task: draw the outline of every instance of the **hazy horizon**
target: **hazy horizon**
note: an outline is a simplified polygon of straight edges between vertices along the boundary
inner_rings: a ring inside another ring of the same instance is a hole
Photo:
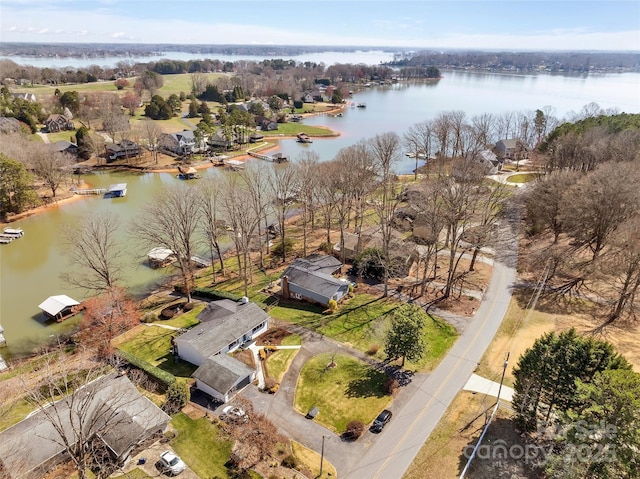
[[[418,49],[540,51],[590,51],[637,52],[640,48],[640,2],[631,0],[593,1],[557,1],[403,0],[395,2],[354,0],[315,2],[309,0],[237,1],[224,0],[220,1],[188,0],[180,2],[141,0],[70,0],[48,4],[31,0],[3,0],[0,6],[0,40],[4,43],[68,44],[135,44],[305,46]]]

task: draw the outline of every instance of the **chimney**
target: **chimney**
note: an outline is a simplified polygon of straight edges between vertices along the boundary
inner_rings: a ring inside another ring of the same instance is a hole
[[[285,276],[282,276],[281,283],[281,294],[283,298],[288,299],[290,298],[290,292],[289,287],[288,278],[285,274]]]

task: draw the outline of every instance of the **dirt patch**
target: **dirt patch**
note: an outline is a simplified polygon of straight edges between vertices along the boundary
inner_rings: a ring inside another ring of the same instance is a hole
[[[257,345],[261,346],[270,345],[278,346],[281,345],[283,339],[291,335],[292,334],[284,329],[280,328],[276,328],[268,331],[262,335],[260,337],[257,342]]]
[[[238,360],[242,362],[252,368],[256,367],[251,351],[247,350],[237,350],[233,353],[233,357]]]
[[[458,478],[483,430],[486,421],[492,413],[495,398],[462,390],[456,397],[447,410],[443,418],[421,449],[418,455],[404,477],[408,479],[438,478],[445,479],[454,479]],[[493,479],[498,478],[521,479],[535,477],[533,469],[523,459],[497,458],[494,453],[486,459],[481,455],[473,461],[466,477],[477,479]],[[500,409],[483,441],[483,445],[494,446],[502,444],[509,448],[516,445],[524,448],[526,445],[511,421],[511,412]],[[496,451],[490,448],[482,451]]]

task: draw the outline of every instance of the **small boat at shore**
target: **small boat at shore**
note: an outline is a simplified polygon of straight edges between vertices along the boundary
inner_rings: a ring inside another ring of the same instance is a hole
[[[23,229],[19,228],[15,228],[5,227],[3,231],[4,234],[16,237],[23,237],[24,233]]]
[[[309,136],[305,133],[298,133],[297,136],[297,141],[300,143],[311,143],[313,142]]]

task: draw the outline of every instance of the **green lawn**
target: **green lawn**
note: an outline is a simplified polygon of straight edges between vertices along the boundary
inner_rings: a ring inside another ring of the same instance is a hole
[[[349,356],[336,355],[334,359],[337,366],[332,368],[326,368],[332,358],[331,354],[321,354],[308,361],[302,369],[297,384],[294,404],[296,409],[302,414],[306,414],[311,407],[315,406],[319,408],[320,412],[315,420],[341,435],[350,421],[355,419],[369,425],[380,411],[390,404],[392,397],[384,393],[384,384],[387,378],[383,372],[377,371],[366,364]]]
[[[177,331],[171,330],[157,326],[144,327],[141,332],[131,339],[120,344],[118,348],[136,356],[159,368],[168,372],[179,378],[190,378],[196,367],[184,361],[176,363],[170,349],[170,345],[171,338],[177,334]]]
[[[34,410],[34,406],[25,399],[23,398],[11,404],[3,404],[0,410],[0,432],[16,424],[25,418]]]
[[[294,122],[287,123],[278,123],[278,130],[272,131],[265,131],[261,132],[265,137],[282,135],[289,136],[294,136],[302,132],[306,133],[313,136],[333,136],[336,134],[331,130],[326,128],[307,125]]]
[[[179,94],[183,92],[188,95],[192,89],[192,75],[187,73],[185,74],[162,75],[163,85],[157,92],[165,98],[172,94]],[[201,73],[200,75],[206,79],[210,83],[214,83],[219,78],[226,76],[224,73]],[[135,83],[135,79],[130,80],[131,84]]]
[[[224,439],[223,435],[218,426],[213,424],[206,417],[194,420],[182,413],[180,413],[173,417],[172,424],[178,435],[171,441],[171,445],[188,466],[201,478],[228,478],[227,469],[224,465],[228,460],[231,452],[232,442]]]
[[[270,315],[275,318],[300,325],[323,334],[364,352],[378,351],[372,357],[384,361],[384,344],[391,317],[390,313],[402,303],[389,298],[379,298],[366,294],[359,294],[345,303],[341,304],[339,310],[332,314],[323,314],[324,308],[320,306],[302,302],[276,306],[270,310]],[[457,334],[454,328],[443,320],[426,315],[426,325],[424,336],[428,347],[424,358],[416,363],[406,362],[406,369],[432,370],[456,340]]]
[[[266,369],[269,377],[271,377],[280,383],[299,349],[281,349],[269,355],[265,362]]]
[[[529,182],[535,180],[539,175],[536,173],[519,173],[521,174],[516,174],[512,175],[507,178],[507,181],[511,183],[516,183],[520,184]]]

